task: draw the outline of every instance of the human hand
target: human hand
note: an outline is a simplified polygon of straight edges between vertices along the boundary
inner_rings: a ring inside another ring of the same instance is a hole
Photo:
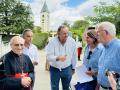
[[[72,69],[72,75],[75,74],[75,69]]]
[[[24,77],[21,79],[21,83],[23,87],[29,87],[31,85],[31,81],[32,81],[30,77]]]
[[[109,72],[108,77],[109,82],[113,90],[117,90],[116,84],[117,86],[117,84],[113,75],[111,72]]]
[[[66,59],[67,55],[60,55],[62,56],[58,56],[57,59],[60,61],[64,62]]]
[[[32,62],[34,66],[38,65],[38,62],[36,61],[32,61]]]
[[[90,76],[91,76],[95,75],[95,71],[93,70],[89,70],[91,71],[86,71],[86,74]]]
[[[97,83],[95,90],[99,90],[100,86],[101,85]]]

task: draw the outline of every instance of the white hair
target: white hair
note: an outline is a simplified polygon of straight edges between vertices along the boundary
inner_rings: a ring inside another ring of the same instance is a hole
[[[116,36],[116,29],[115,25],[110,22],[109,22],[105,21],[107,22],[102,22],[97,25],[96,28],[99,29],[97,28],[102,28],[102,29],[107,31],[108,33],[114,37]]]
[[[20,39],[24,41],[25,40],[21,37],[19,36],[13,36],[10,40],[10,45],[13,44],[14,41],[18,39],[19,41]]]

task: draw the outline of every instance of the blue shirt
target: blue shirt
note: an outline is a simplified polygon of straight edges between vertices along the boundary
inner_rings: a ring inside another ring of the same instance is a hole
[[[110,71],[114,71],[119,73],[120,71],[120,40],[119,40],[115,38],[111,40],[112,41],[107,44],[108,45],[103,46],[105,47],[101,56],[99,60],[99,64],[98,77],[98,83],[106,87],[110,87],[110,86],[107,76],[106,77],[105,72],[108,68]]]
[[[84,54],[83,63],[88,69],[90,66],[92,70],[98,71],[98,65],[99,57],[101,56],[103,49],[103,45],[99,44],[98,44],[93,51],[90,57],[90,59],[87,59],[87,58],[89,54],[89,46],[86,46]]]

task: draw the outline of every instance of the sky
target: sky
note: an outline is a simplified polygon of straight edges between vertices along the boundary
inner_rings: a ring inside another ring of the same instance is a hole
[[[50,14],[50,30],[57,30],[58,26],[62,24],[64,21],[68,21],[71,25],[74,21],[79,20],[84,20],[84,17],[89,16],[93,16],[96,14],[93,12],[93,8],[94,6],[100,4],[97,2],[101,1],[105,1],[109,3],[110,3],[111,0],[23,0],[23,4],[24,3],[31,6],[32,12],[33,12],[34,24],[36,26],[40,26],[40,12],[45,1],[46,1]]]
[[[85,2],[87,0],[68,0],[66,3],[67,6],[70,7],[74,7],[72,8],[76,7],[81,4]]]

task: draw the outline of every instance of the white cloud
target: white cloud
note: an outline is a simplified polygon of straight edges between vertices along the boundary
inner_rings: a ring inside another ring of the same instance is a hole
[[[66,8],[68,9],[62,9],[54,12],[50,14],[51,18],[50,22],[51,20],[51,27],[54,28],[58,27],[59,25],[65,21],[69,21],[67,22],[72,23],[74,21],[80,19],[81,20],[85,19],[83,17],[78,15],[79,14],[74,14],[76,13],[74,9]]]
[[[100,0],[89,0],[78,6],[73,8],[71,8],[64,4],[64,3],[68,1],[69,0],[46,0],[48,7],[48,8],[50,12],[50,28],[52,29],[56,29],[59,25],[65,21],[65,20],[70,22],[70,23],[74,21],[79,19],[83,20],[85,16],[92,15],[94,15],[93,10],[93,6],[98,4],[98,1],[102,1]],[[30,5],[32,9],[34,16],[34,22],[35,20],[34,24],[36,25],[40,25],[40,12],[44,2],[44,0],[32,0],[35,2],[30,3]],[[106,1],[110,1],[108,0],[103,0]]]

